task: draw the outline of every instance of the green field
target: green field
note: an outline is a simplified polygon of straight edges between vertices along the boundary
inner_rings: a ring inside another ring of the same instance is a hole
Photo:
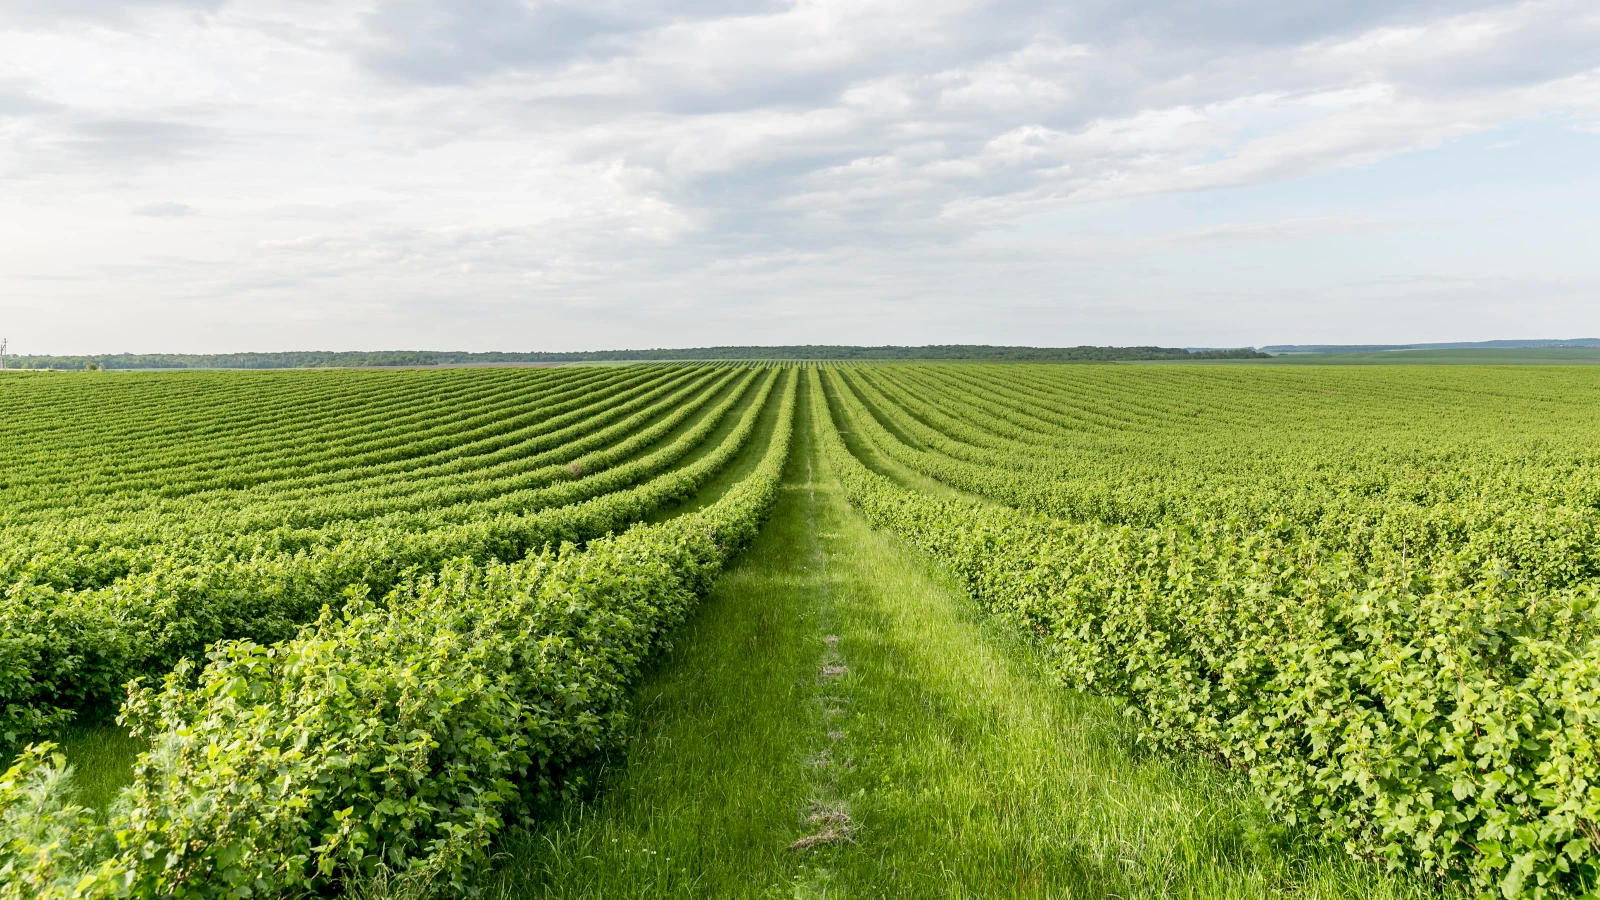
[[[1304,365],[1288,357],[1245,365],[1091,366],[1012,363],[684,364],[332,372],[4,373],[0,409],[11,429],[0,460],[0,743],[18,762],[0,781],[0,897],[418,897],[1577,897],[1593,894],[1600,860],[1600,419],[1600,368]]]

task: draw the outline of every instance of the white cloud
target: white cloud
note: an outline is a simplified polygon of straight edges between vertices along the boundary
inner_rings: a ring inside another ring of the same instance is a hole
[[[1521,122],[1555,119],[1591,132],[1600,117],[1600,10],[1582,0],[1511,3],[1267,2],[1032,5],[1011,0],[871,0],[576,2],[565,0],[414,0],[385,4],[275,0],[28,3],[0,11],[0,168],[11,206],[0,240],[22,251],[0,258],[0,290],[26,290],[32,326],[74,350],[84,332],[67,327],[107,300],[208,310],[196,341],[257,341],[276,310],[330,324],[322,344],[371,340],[381,332],[343,330],[351,312],[482,346],[572,345],[599,335],[583,310],[694,310],[673,340],[690,344],[709,319],[726,323],[730,341],[785,340],[789,329],[760,326],[760,314],[865,323],[872,340],[934,339],[954,284],[995,296],[1036,297],[1050,277],[1104,285],[1092,322],[1130,287],[1072,254],[1022,252],[1022,272],[1007,277],[994,243],[1026,217],[1137,198],[1252,187],[1365,165]],[[1371,222],[1373,216],[1309,217],[1290,211],[1262,224],[1225,220],[1192,229],[1194,235],[1301,233],[1305,222]],[[1166,253],[1178,244],[1163,238],[1111,255]],[[1246,290],[1219,274],[1207,294]],[[850,299],[845,309],[816,300],[820,292]],[[1106,336],[1137,331],[1133,314]],[[1037,333],[1021,317],[1013,341]],[[1153,221],[1152,233],[1188,233]],[[1071,296],[1053,301],[1070,320]]]

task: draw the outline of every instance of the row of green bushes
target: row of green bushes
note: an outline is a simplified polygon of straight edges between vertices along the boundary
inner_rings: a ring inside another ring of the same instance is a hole
[[[527,799],[558,789],[560,773],[575,760],[607,747],[625,716],[625,689],[664,631],[679,622],[731,554],[751,540],[776,497],[790,442],[797,377],[788,378],[776,430],[757,469],[714,504],[698,512],[591,542],[584,551],[568,545],[509,564],[461,562],[400,586],[379,603],[358,597],[282,644],[224,643],[213,649],[203,669],[183,664],[158,687],[140,687],[129,697],[125,719],[153,743],[105,827],[66,801],[67,782],[47,746],[32,747],[0,781],[0,898],[247,897],[332,889],[383,866],[465,893],[486,864],[492,839]]]
[[[1489,491],[1482,470],[1442,474],[1437,481],[1476,482],[1480,490],[1460,500],[1363,493],[1326,484],[1294,484],[1294,479],[1204,483],[1171,492],[1161,514],[1129,516],[1129,504],[1111,498],[1120,496],[1141,504],[1161,496],[1161,486],[1145,483],[1143,497],[1137,484],[1111,486],[1089,474],[1051,475],[1049,468],[1034,469],[996,449],[983,450],[987,463],[975,462],[952,440],[917,421],[907,410],[932,415],[902,395],[889,397],[865,390],[859,373],[834,372],[828,383],[852,424],[890,458],[924,475],[1011,507],[1070,521],[1139,526],[1168,526],[1194,522],[1230,521],[1289,540],[1314,539],[1321,548],[1345,551],[1365,571],[1400,569],[1436,583],[1445,576],[1462,587],[1499,566],[1520,579],[1525,587],[1556,589],[1600,578],[1600,509],[1556,502],[1558,474],[1524,473],[1519,491]],[[1030,459],[1050,461],[1051,453],[1039,449]],[[961,409],[960,398],[949,398],[944,408]],[[944,426],[967,438],[974,430]],[[895,433],[917,440],[925,449],[912,446]]]
[[[1514,898],[1593,896],[1600,876],[1600,588],[1591,582],[1551,591],[1495,571],[1428,582],[1395,570],[1369,570],[1344,552],[1228,520],[1147,527],[1073,522],[910,491],[859,463],[819,406],[824,448],[852,503],[874,524],[894,531],[954,571],[983,607],[1032,631],[1052,655],[1056,672],[1071,685],[1124,698],[1141,713],[1147,737],[1163,746],[1207,753],[1242,771],[1282,818],[1365,855],[1432,875],[1458,877],[1482,893]]]
[[[1600,521],[1600,466],[1593,465],[1590,436],[1549,434],[1550,447],[1533,459],[1492,452],[1463,453],[1459,445],[1436,453],[1397,450],[1379,435],[1363,434],[1341,446],[1312,448],[1287,440],[1251,444],[1247,452],[1227,441],[1216,452],[1196,453],[1193,429],[1167,427],[1125,437],[1110,452],[1047,416],[1044,399],[1019,391],[1009,402],[986,401],[974,385],[939,385],[917,378],[922,372],[862,368],[832,371],[830,379],[898,435],[885,449],[900,462],[1009,505],[1068,519],[1144,525],[1212,515],[1251,515],[1264,522],[1275,517],[1306,525],[1324,519],[1330,532],[1349,528],[1353,522],[1419,512],[1425,515],[1464,513],[1516,524],[1526,518],[1471,507],[1557,508],[1588,519],[1591,533]],[[1396,444],[1422,443],[1420,435],[1406,434]],[[1018,377],[1007,388],[1027,384]]]
[[[8,586],[0,610],[0,752],[58,729],[80,713],[116,704],[128,679],[162,672],[220,639],[247,638],[265,643],[284,639],[326,605],[340,606],[352,591],[383,595],[408,571],[436,571],[450,558],[511,562],[544,545],[584,541],[621,528],[656,509],[691,495],[731,461],[748,441],[779,376],[752,371],[746,379],[762,379],[754,400],[722,443],[692,463],[674,468],[686,455],[709,439],[740,397],[730,394],[693,428],[658,449],[576,481],[563,482],[545,491],[540,508],[525,515],[506,513],[423,531],[398,525],[349,529],[342,540],[293,552],[242,554],[222,541],[212,555],[193,554],[93,591],[69,592],[25,581]]]
[[[86,496],[123,497],[130,493],[187,494],[206,487],[256,483],[255,475],[280,478],[336,471],[342,461],[376,450],[401,456],[410,439],[442,449],[458,444],[450,438],[468,428],[482,435],[522,416],[545,418],[578,405],[601,401],[637,386],[640,379],[581,377],[578,369],[563,372],[461,371],[418,373],[283,373],[266,377],[219,372],[185,379],[28,380],[12,383],[0,396],[7,413],[39,440],[0,447],[7,487],[78,489]],[[27,504],[46,513],[57,505]],[[61,478],[92,473],[93,480]]]
[[[313,420],[297,427],[326,435],[317,455],[280,458],[251,448],[280,439],[269,429],[228,440],[209,438],[206,447],[222,446],[221,455],[195,467],[193,446],[181,440],[162,445],[148,437],[138,441],[140,464],[112,475],[79,471],[83,458],[63,460],[60,471],[34,474],[26,511],[16,504],[6,510],[11,523],[0,534],[0,581],[27,579],[72,588],[94,587],[138,569],[143,558],[222,533],[233,535],[246,556],[255,550],[255,532],[301,528],[380,515],[388,508],[372,506],[374,500],[456,482],[491,483],[540,468],[542,484],[573,474],[556,468],[639,432],[646,424],[691,403],[696,409],[727,384],[719,380],[669,378],[630,386],[578,385],[571,392],[504,398],[486,405],[493,421],[465,429],[460,418],[433,429],[394,414],[403,424],[396,430],[377,429],[355,416],[355,428],[378,436],[343,433]],[[583,460],[581,471],[594,472],[607,460]],[[353,507],[352,499],[367,500],[365,507]]]

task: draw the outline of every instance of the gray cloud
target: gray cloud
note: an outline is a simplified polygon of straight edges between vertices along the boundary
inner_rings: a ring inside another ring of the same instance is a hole
[[[157,119],[113,118],[91,118],[71,123],[63,137],[54,144],[55,148],[68,157],[82,162],[118,169],[152,164],[171,163],[194,157],[199,151],[220,144],[224,139],[215,129],[183,122]]]
[[[143,10],[155,8],[167,8],[197,11],[211,11],[219,8],[228,0],[9,0],[0,7],[0,25],[8,24],[34,26],[66,23],[75,21],[96,20],[111,22],[126,22]]]
[[[133,215],[154,218],[181,218],[193,215],[199,211],[193,207],[183,203],[167,201],[140,205],[136,207],[131,211]]]
[[[1155,44],[1204,46],[1211,49],[1257,46],[1289,46],[1389,25],[1431,22],[1441,17],[1506,5],[1495,0],[1305,0],[1284,4],[1269,0],[1170,0],[1132,5],[1114,0],[1098,0],[1043,6],[1017,0],[1009,6],[1017,15],[1031,12],[1058,27],[1099,38],[1138,38]]]
[[[20,81],[0,79],[0,119],[15,117],[43,115],[59,111],[59,105],[39,98],[27,84]]]
[[[654,26],[650,14],[571,37],[554,25],[546,34],[571,50],[625,34],[602,55],[532,53],[463,52],[465,75],[485,75],[478,62],[492,59],[513,102],[500,110],[494,92],[467,100],[482,103],[481,117],[570,130],[567,151],[575,161],[609,161],[649,173],[657,197],[696,214],[705,238],[720,249],[744,242],[805,248],[858,240],[951,239],[988,226],[1007,208],[1022,212],[1083,197],[1177,189],[1212,186],[1278,179],[1428,145],[1508,120],[1518,99],[1475,96],[1540,85],[1599,65],[1582,51],[1600,45],[1600,25],[1577,4],[1481,5],[1480,13],[1460,4],[1150,4],[1131,18],[1092,5],[1039,15],[1024,7],[929,8],[921,20],[889,15],[817,26],[799,6],[709,24]],[[1290,137],[1308,116],[1345,122],[1311,141]],[[546,4],[537,8],[548,22],[564,21]]]
[[[589,2],[548,2],[541,0],[412,0],[381,5],[367,18],[363,60],[380,73],[405,80],[427,83],[456,83],[507,70],[546,70],[580,58],[613,58],[626,53],[632,36],[660,27],[733,15],[760,15],[789,5],[778,0],[751,3],[734,0],[692,0],[675,4],[656,0],[593,0]]]

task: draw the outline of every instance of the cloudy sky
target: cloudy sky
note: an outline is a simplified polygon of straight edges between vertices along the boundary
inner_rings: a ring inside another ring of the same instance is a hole
[[[553,349],[797,342],[1237,345],[1600,336],[1600,5],[1591,0],[1502,3],[1467,0],[1083,0],[1046,4],[1013,0],[401,0],[0,0],[0,330],[19,352],[212,351],[328,348]]]

